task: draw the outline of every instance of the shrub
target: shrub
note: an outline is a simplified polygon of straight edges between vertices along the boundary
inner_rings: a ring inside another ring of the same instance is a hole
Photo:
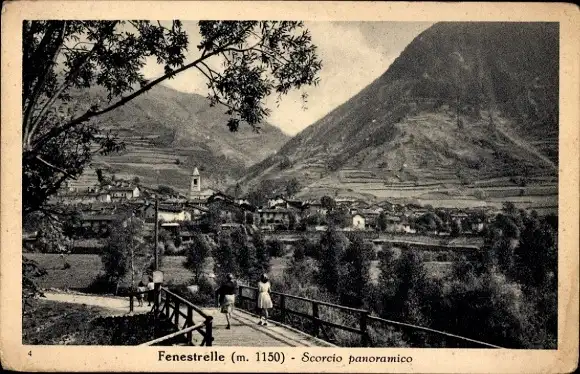
[[[282,257],[284,254],[284,250],[283,245],[281,241],[277,239],[272,239],[274,240],[269,240],[267,243],[268,250],[270,257]]]

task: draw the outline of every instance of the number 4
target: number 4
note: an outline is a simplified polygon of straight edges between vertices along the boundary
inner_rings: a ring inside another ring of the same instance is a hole
[[[31,350],[30,352],[29,350],[28,355],[31,356],[32,354]]]

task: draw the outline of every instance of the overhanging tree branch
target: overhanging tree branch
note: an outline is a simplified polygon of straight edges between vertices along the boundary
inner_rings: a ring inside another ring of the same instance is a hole
[[[55,63],[64,40],[64,36],[66,29],[66,21],[64,21],[55,45],[52,55],[48,60],[50,60],[45,65],[41,75],[37,80],[37,82],[33,90],[33,94],[27,104],[23,119],[23,137],[25,144],[29,144],[30,134],[33,130],[30,125],[30,116],[34,107],[35,107],[46,82],[50,70]]]
[[[221,49],[217,49],[199,58],[194,61],[168,73],[150,82],[133,93],[124,97],[120,100],[106,108],[101,110],[96,110],[90,109],[82,115],[62,126],[54,128],[46,134],[41,137],[34,145],[34,149],[48,139],[56,137],[69,129],[90,119],[107,113],[123,105],[141,95],[160,83],[190,68],[195,66],[202,61],[214,55],[218,54],[223,51]]]

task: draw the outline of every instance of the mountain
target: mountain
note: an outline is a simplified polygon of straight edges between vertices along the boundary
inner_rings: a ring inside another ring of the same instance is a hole
[[[193,93],[180,92],[159,84],[146,93],[99,118],[102,127],[116,134],[126,145],[125,151],[107,156],[97,156],[91,168],[87,170],[75,184],[80,185],[91,185],[96,179],[96,169],[102,169],[124,179],[139,177],[141,183],[152,185],[161,184],[171,186],[185,192],[189,186],[190,176],[194,167],[198,167],[204,178],[204,187],[222,188],[241,176],[247,167],[260,161],[274,153],[288,140],[288,136],[275,127],[266,123],[262,124],[259,133],[254,132],[249,126],[241,126],[238,132],[231,132],[226,125],[228,117],[223,106],[219,105],[211,107],[207,98]],[[106,101],[105,92],[93,88],[87,91],[77,92],[73,94],[77,108],[87,108],[96,101]]]
[[[417,36],[383,74],[356,95],[288,141],[278,153],[250,168],[240,183],[248,190],[266,181],[297,178],[303,187],[301,194],[305,196],[329,194],[367,196],[381,198],[412,197],[427,200],[457,200],[457,196],[467,199],[484,200],[498,192],[489,189],[500,186],[504,189],[524,187],[529,183],[547,183],[551,192],[557,176],[558,150],[558,115],[559,31],[557,23],[437,23]]]

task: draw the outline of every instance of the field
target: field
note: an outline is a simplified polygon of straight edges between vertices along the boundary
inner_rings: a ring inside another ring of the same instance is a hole
[[[67,269],[63,269],[63,259],[57,254],[31,253],[26,253],[24,256],[36,261],[47,270],[47,274],[40,279],[39,283],[41,287],[46,288],[69,289],[86,289],[102,272],[102,265],[100,257],[95,254],[72,254],[65,256],[66,260],[71,266]],[[165,256],[163,259],[161,269],[164,273],[164,277],[167,283],[176,284],[188,284],[192,277],[192,273],[182,266],[184,260],[184,256]],[[124,285],[130,285],[130,279],[128,276],[124,281]]]
[[[66,256],[66,260],[71,266],[67,269],[63,269],[63,261],[58,254],[25,253],[25,257],[35,260],[48,271],[39,281],[40,287],[47,289],[53,288],[58,289],[86,290],[91,284],[102,272],[102,264],[99,256],[94,254],[71,254]],[[193,274],[182,266],[185,256],[164,256],[161,268],[164,274],[164,283],[174,286],[188,285],[192,283]],[[286,267],[290,260],[288,257],[273,257],[271,261],[270,277],[275,278],[281,278]],[[449,269],[451,263],[428,262],[424,265],[431,276],[440,277]],[[377,281],[379,273],[378,261],[374,260],[371,266],[371,279]],[[125,287],[131,284],[128,276],[123,283]],[[206,271],[211,272],[211,262]]]

